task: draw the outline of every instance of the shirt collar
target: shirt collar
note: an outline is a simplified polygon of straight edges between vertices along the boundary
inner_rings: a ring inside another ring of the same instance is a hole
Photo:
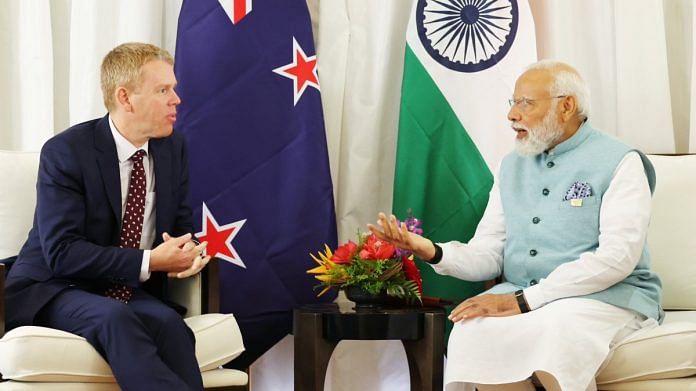
[[[137,150],[142,149],[148,154],[148,149],[149,141],[147,141],[139,148],[137,148],[132,144],[121,134],[120,134],[112,120],[111,116],[109,114],[109,123],[110,129],[116,145],[117,153],[119,162],[122,163],[128,160]]]

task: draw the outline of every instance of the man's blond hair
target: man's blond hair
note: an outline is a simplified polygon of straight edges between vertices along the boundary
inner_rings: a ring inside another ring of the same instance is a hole
[[[136,90],[139,86],[142,80],[142,67],[151,60],[161,60],[173,65],[174,61],[171,55],[165,50],[154,45],[143,43],[124,43],[111,50],[104,58],[101,67],[101,86],[104,103],[108,111],[115,109],[115,92],[118,87],[124,87],[132,91]]]

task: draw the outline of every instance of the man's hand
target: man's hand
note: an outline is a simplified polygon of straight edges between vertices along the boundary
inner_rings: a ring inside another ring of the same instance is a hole
[[[212,257],[208,256],[203,257],[202,253],[195,257],[192,264],[188,269],[180,272],[173,272],[175,271],[168,272],[168,277],[173,278],[177,278],[181,279],[189,277],[199,273],[207,264]],[[192,249],[196,247],[196,245],[193,241],[189,241],[183,245],[182,249],[187,251]],[[173,238],[166,232],[163,235],[163,241],[168,241]],[[200,244],[202,245],[205,244],[207,245],[207,241]]]
[[[191,267],[181,272],[169,272],[168,277],[172,278],[176,278],[183,279],[198,274],[207,264],[211,258],[210,256],[204,256],[200,255],[195,258]]]
[[[408,231],[405,222],[402,222],[400,228],[397,224],[396,217],[392,214],[388,220],[386,215],[380,212],[378,215],[378,225],[383,229],[381,230],[374,225],[368,224],[369,229],[377,238],[391,243],[399,248],[413,252],[417,256],[425,260],[429,260],[433,258],[435,254],[435,247],[431,241],[417,234]]]
[[[461,303],[453,310],[449,316],[450,320],[455,323],[459,321],[479,317],[499,317],[516,315],[521,313],[514,294],[487,294],[473,297],[466,300]]]
[[[172,272],[176,273],[183,272],[195,265],[194,261],[207,246],[207,241],[196,246],[191,240],[191,234],[186,234],[179,237],[171,237],[165,233],[162,237],[166,240],[151,251],[149,269],[151,272],[158,271]]]

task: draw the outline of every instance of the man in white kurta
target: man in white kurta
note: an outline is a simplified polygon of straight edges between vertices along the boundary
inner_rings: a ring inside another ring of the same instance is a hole
[[[370,225],[370,229],[383,239],[410,250],[431,264],[436,272],[471,281],[487,280],[502,276],[505,281],[481,295],[464,301],[452,311],[449,319],[455,323],[450,336],[445,377],[446,390],[534,390],[533,379],[549,390],[596,390],[594,377],[614,344],[639,329],[657,324],[661,319],[659,278],[649,269],[649,254],[645,245],[650,214],[651,193],[655,183],[654,171],[646,156],[590,127],[587,88],[577,72],[567,64],[545,61],[533,65],[518,78],[508,117],[516,134],[516,151],[506,157],[499,168],[486,211],[470,243],[436,243],[396,226],[395,218],[380,214],[378,223],[382,229]]]

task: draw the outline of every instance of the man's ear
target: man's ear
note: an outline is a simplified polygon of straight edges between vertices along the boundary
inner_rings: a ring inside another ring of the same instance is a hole
[[[132,112],[132,105],[130,99],[129,92],[126,88],[121,86],[116,89],[115,93],[116,97],[116,101],[119,106],[122,107],[125,112]]]
[[[573,117],[577,114],[577,101],[575,96],[570,95],[563,98],[561,106],[561,115],[565,121]]]

